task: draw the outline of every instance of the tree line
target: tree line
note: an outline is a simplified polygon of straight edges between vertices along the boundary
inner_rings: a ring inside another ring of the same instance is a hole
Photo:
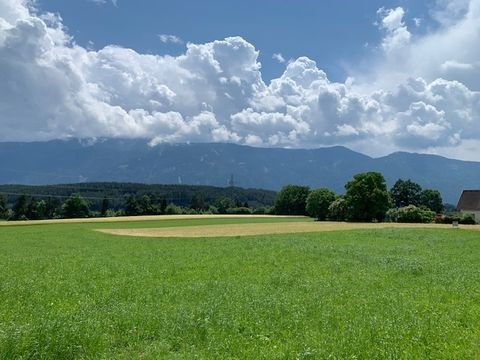
[[[77,188],[83,189],[83,194],[96,196],[87,197],[78,192],[69,193],[76,185],[63,185],[40,187],[20,187],[13,190],[56,190],[57,197],[49,197],[40,191],[36,192],[43,198],[25,194],[7,197],[0,195],[0,219],[17,220],[34,220],[58,218],[74,218],[177,214],[254,214],[307,215],[322,220],[369,222],[373,221],[412,222],[426,223],[435,221],[449,223],[456,220],[462,223],[476,223],[473,216],[456,214],[454,207],[445,208],[440,192],[434,189],[424,189],[413,181],[400,179],[388,190],[383,174],[376,172],[358,173],[345,184],[345,193],[339,196],[327,188],[311,189],[307,186],[287,185],[277,194],[271,191],[254,189],[199,187],[191,186],[102,183],[83,184]],[[175,190],[183,195],[180,201],[169,201],[172,195],[164,189]],[[149,189],[162,189],[162,192],[145,192]],[[133,186],[137,191],[130,194]],[[70,194],[62,201],[65,193]]]
[[[454,213],[455,209],[451,207],[445,208],[440,191],[433,189],[424,189],[418,184],[410,180],[399,179],[389,190],[382,174],[377,172],[368,172],[355,175],[352,180],[345,184],[345,194],[337,195],[328,188],[311,189],[307,186],[287,185],[278,193],[274,207],[274,212],[279,215],[307,215],[321,220],[369,222],[376,221],[381,222],[385,221],[415,223],[428,223],[434,221],[448,223],[454,220],[464,223],[475,223],[474,218],[469,214],[462,216]]]
[[[13,220],[37,220],[50,219],[124,216],[190,214],[260,214],[271,213],[275,195],[273,191],[253,189],[198,187],[198,191],[194,186],[180,187],[180,190],[188,188],[188,192],[180,192],[178,186],[173,186],[177,191],[173,194],[167,192],[157,193],[140,191],[136,193],[127,193],[122,198],[104,196],[103,198],[95,197],[86,197],[79,193],[72,193],[65,197],[56,193],[50,193],[51,196],[40,194],[41,198],[37,196],[24,194],[10,196],[10,203],[5,195],[0,194],[0,219]],[[101,189],[95,185],[96,190]],[[30,191],[35,187],[29,187]],[[204,191],[207,188],[209,192]]]
[[[100,211],[104,197],[109,199],[110,207],[116,211],[124,207],[126,198],[132,195],[139,197],[147,195],[155,201],[159,199],[165,199],[168,204],[172,203],[184,207],[189,207],[194,195],[201,196],[208,205],[213,205],[219,198],[226,197],[242,203],[247,202],[253,207],[273,205],[276,195],[275,191],[259,189],[247,189],[236,187],[221,187],[198,185],[156,184],[148,184],[113,182],[87,182],[81,183],[50,185],[0,185],[0,195],[7,197],[7,201],[10,207],[21,194],[38,199],[56,198],[64,202],[72,193],[77,193],[89,201],[90,206],[93,211]]]

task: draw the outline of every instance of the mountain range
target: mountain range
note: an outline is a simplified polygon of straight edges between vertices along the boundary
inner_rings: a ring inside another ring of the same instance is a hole
[[[390,187],[398,178],[414,180],[424,188],[438,189],[446,202],[456,204],[463,189],[480,189],[480,162],[454,160],[434,155],[399,152],[378,158],[373,158],[340,146],[314,149],[258,148],[233,144],[211,143],[149,145],[147,140],[104,139],[93,141],[73,139],[42,142],[0,142],[0,184],[21,184],[38,185],[102,181],[134,182],[152,184],[179,184],[225,186],[233,185],[241,187],[277,190],[287,184],[296,184],[314,187],[327,187],[338,193],[343,193],[345,184],[356,173],[368,171],[380,171]]]

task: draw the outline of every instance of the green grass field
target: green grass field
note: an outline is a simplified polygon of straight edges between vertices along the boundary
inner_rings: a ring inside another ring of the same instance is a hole
[[[0,226],[0,359],[351,359],[480,359],[480,232],[454,229],[382,229],[222,238],[145,238],[108,235],[93,230],[101,228],[112,228],[112,223]],[[224,223],[295,221],[299,219],[259,219],[245,218],[148,221],[115,223],[116,228],[149,228]]]

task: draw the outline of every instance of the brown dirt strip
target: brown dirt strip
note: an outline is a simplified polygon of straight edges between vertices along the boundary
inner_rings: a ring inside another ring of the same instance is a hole
[[[350,223],[328,222],[280,222],[278,223],[231,224],[227,225],[208,225],[181,227],[151,228],[145,229],[98,229],[97,231],[113,235],[143,237],[229,237],[274,234],[297,233],[335,231],[365,229],[408,228],[413,228],[452,229],[452,225],[428,224],[404,224],[382,223],[378,224],[372,223]],[[480,225],[472,226],[461,226],[462,229],[476,230],[480,231]]]
[[[85,223],[107,223],[124,222],[147,221],[176,220],[205,219],[221,219],[244,218],[264,218],[268,219],[281,218],[292,218],[307,219],[306,217],[296,216],[261,215],[220,215],[163,215],[141,216],[131,216],[103,218],[92,218],[70,219],[37,220],[27,221],[0,221],[0,226],[36,225],[51,224]]]

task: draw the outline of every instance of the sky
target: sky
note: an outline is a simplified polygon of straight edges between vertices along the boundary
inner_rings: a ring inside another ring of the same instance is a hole
[[[164,142],[228,142],[265,147],[309,148],[340,145],[374,156],[381,156],[396,151],[432,153],[460,159],[480,161],[480,14],[480,0],[383,0],[226,1],[218,0],[165,2],[150,0],[0,0],[0,141],[36,141],[71,138],[147,138],[152,146]]]

